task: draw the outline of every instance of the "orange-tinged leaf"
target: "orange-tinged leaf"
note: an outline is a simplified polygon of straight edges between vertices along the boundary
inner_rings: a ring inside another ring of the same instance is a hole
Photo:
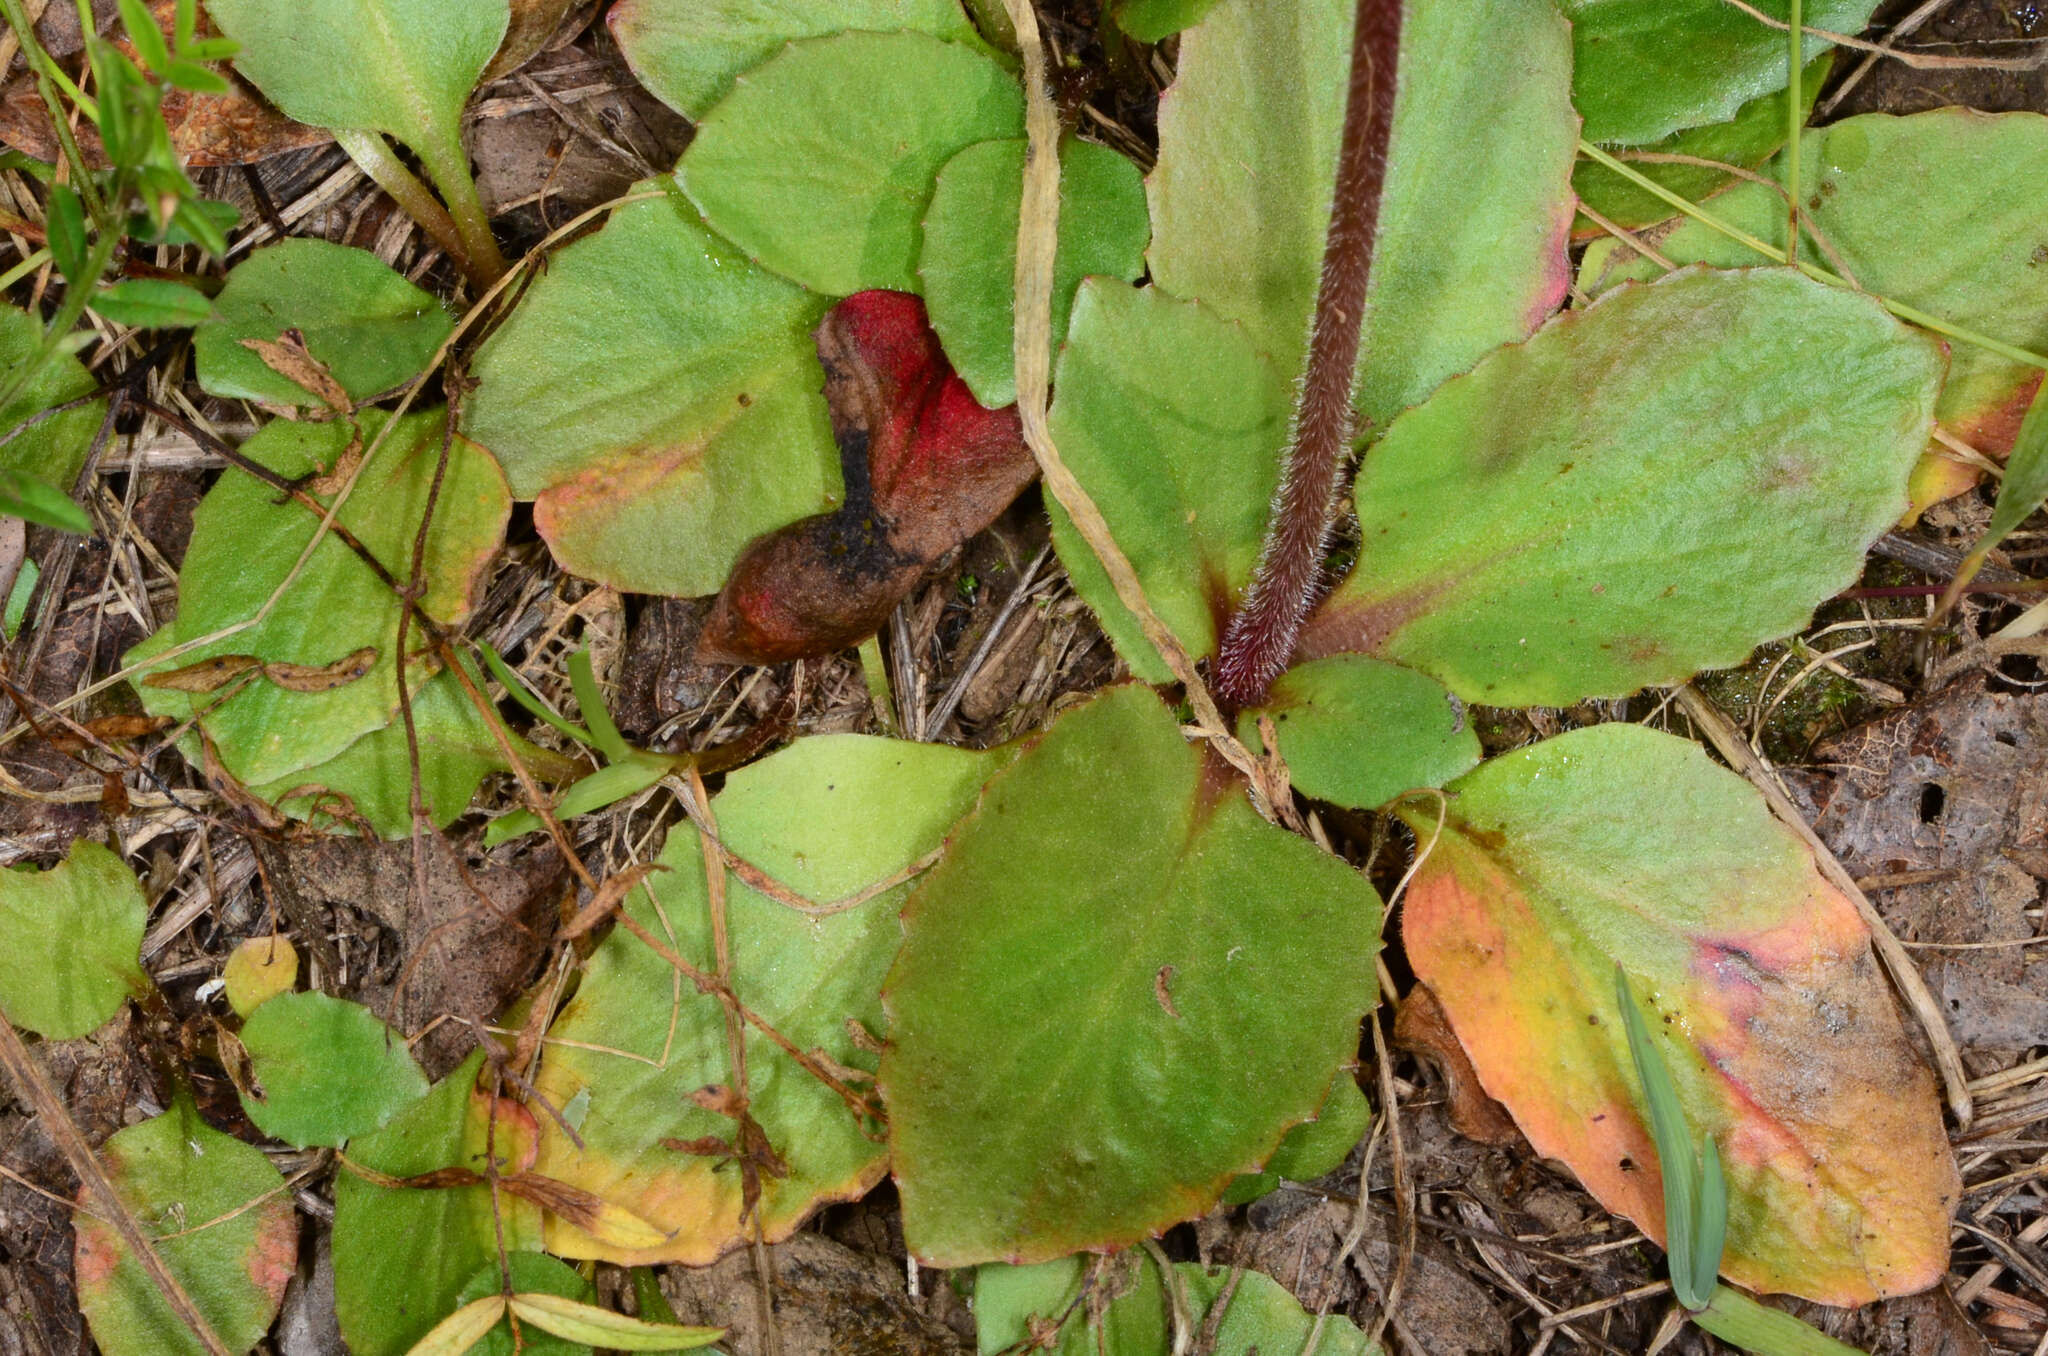
[[[725,1329],[648,1322],[557,1295],[534,1293],[514,1295],[509,1302],[515,1316],[566,1340],[623,1351],[660,1351],[704,1346],[722,1336]]]
[[[462,1356],[499,1322],[507,1309],[503,1295],[489,1295],[464,1305],[439,1323],[409,1350],[408,1356]]]
[[[1730,1192],[1725,1276],[1745,1286],[1846,1306],[1912,1292],[1937,1282],[1947,1266],[1949,1218],[1960,1188],[1931,1077],[1907,1042],[1854,905],[1821,877],[1806,850],[1746,785],[1687,741],[1621,723],[1573,732],[1494,760],[1454,784],[1447,821],[1406,896],[1403,933],[1414,972],[1435,991],[1487,1091],[1504,1104],[1539,1153],[1565,1161],[1604,1204],[1662,1239],[1662,1182],[1612,990],[1616,962],[1630,974],[1693,1129],[1720,1143]],[[1433,806],[1401,811],[1426,840],[1436,826]]]

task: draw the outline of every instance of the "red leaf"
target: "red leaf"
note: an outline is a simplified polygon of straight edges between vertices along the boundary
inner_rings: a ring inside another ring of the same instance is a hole
[[[946,361],[919,297],[876,289],[849,297],[824,317],[815,334],[835,440],[840,448],[847,497],[838,512],[805,519],[755,540],[742,555],[714,605],[698,645],[700,659],[768,664],[830,653],[871,635],[935,560],[993,522],[1037,474],[1014,406],[992,411],[980,406]]]

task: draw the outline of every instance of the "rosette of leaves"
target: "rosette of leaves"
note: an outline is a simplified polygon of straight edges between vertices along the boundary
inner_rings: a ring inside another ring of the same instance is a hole
[[[1357,402],[1373,441],[1353,489],[1359,544],[1347,573],[1308,616],[1288,669],[1239,719],[1255,750],[1269,731],[1304,793],[1359,808],[1391,801],[1432,851],[1405,904],[1403,934],[1415,972],[1436,991],[1486,1085],[1545,1153],[1566,1160],[1601,1198],[1661,1237],[1663,1203],[1610,983],[1617,958],[1667,1005],[1657,1027],[1688,1115],[1729,1148],[1727,1276],[1842,1304],[1920,1289],[1941,1274],[1956,1183],[1934,1093],[1877,982],[1865,925],[1749,789],[1680,740],[1621,727],[1572,735],[1481,766],[1464,705],[1563,705],[1678,682],[1791,631],[1858,572],[1865,549],[1897,516],[1948,374],[1941,348],[1872,300],[1781,269],[1687,270],[1551,319],[1558,241],[1535,228],[1564,220],[1573,116],[1555,88],[1497,121],[1546,146],[1553,197],[1514,198],[1512,176],[1442,197],[1443,231],[1492,212],[1529,227],[1487,290],[1454,286],[1411,343],[1397,289],[1429,287],[1398,251],[1411,156],[1429,145],[1447,45],[1500,42],[1506,68],[1525,71],[1565,37],[1547,5],[1407,6],[1403,49],[1430,51],[1427,79],[1408,64],[1396,104],[1372,286]],[[1287,83],[1247,77],[1260,52],[1323,51],[1322,90],[1340,83],[1349,3],[1277,9],[1227,0],[1183,36],[1178,82],[1163,118],[1150,289],[1094,279],[1082,286],[1053,383],[1052,433],[1169,631],[1196,659],[1221,659],[1223,625],[1251,581],[1288,431],[1288,382],[1316,286],[1337,102],[1287,121],[1270,110]],[[1054,510],[1060,557],[1137,674],[1170,679],[1072,521]],[[897,1133],[907,1232],[920,1248],[961,1199],[932,1211],[909,1120]],[[1883,1107],[1834,1105],[1811,1117],[1815,1089],[1882,1088]],[[1012,826],[970,820],[951,850],[970,859]],[[1814,1025],[1831,992],[1859,1013],[1847,1040]],[[914,1065],[924,1033],[900,1022],[891,1058]],[[1018,1256],[1012,1237],[982,1233],[983,1256]],[[919,957],[921,915],[912,907],[902,969]],[[1458,329],[1466,347],[1431,350]],[[1293,45],[1316,22],[1323,41]],[[1454,800],[1408,794],[1444,786]]]

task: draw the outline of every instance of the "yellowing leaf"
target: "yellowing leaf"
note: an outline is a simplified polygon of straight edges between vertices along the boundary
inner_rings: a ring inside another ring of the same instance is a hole
[[[245,939],[230,955],[223,972],[225,997],[238,1016],[246,1017],[265,1001],[291,989],[298,975],[298,955],[292,943],[282,935]]]
[[[1694,1133],[1714,1136],[1723,1154],[1729,1197],[1724,1275],[1744,1286],[1848,1306],[1917,1291],[1937,1281],[1948,1266],[1949,1217],[1960,1190],[1931,1076],[1908,1045],[1856,908],[1820,876],[1809,854],[1748,786],[1688,742],[1625,723],[1579,730],[1496,759],[1452,784],[1447,821],[1406,895],[1402,930],[1414,972],[1436,993],[1486,1090],[1505,1105],[1541,1156],[1564,1160],[1603,1204],[1663,1238],[1662,1180],[1613,990],[1617,962],[1628,972]],[[1424,840],[1436,832],[1437,807],[1411,804],[1399,811]]]
[[[506,1301],[502,1295],[489,1295],[464,1305],[435,1326],[410,1349],[408,1356],[462,1356],[498,1323],[506,1311]]]
[[[705,1346],[723,1335],[724,1329],[653,1323],[551,1294],[521,1294],[512,1296],[509,1307],[517,1317],[559,1337],[589,1345],[627,1351],[661,1351]]]

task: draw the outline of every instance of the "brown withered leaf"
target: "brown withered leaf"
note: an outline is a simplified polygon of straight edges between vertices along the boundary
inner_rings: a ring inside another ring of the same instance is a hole
[[[252,351],[270,369],[311,393],[335,414],[345,414],[354,408],[349,395],[327,367],[310,353],[302,332],[294,327],[280,332],[277,340],[241,339],[240,345]]]
[[[832,653],[872,635],[937,558],[992,523],[1037,474],[1014,406],[992,411],[980,406],[946,361],[919,297],[875,289],[855,294],[829,312],[815,333],[833,431],[841,456],[846,500],[835,513],[808,518],[757,539],[744,552],[714,604],[696,646],[700,661],[771,663]]]
[[[67,753],[78,753],[97,744],[121,742],[143,737],[168,728],[175,723],[171,718],[121,714],[98,717],[81,723],[82,734],[66,729],[50,729],[48,736],[49,746]]]
[[[166,87],[160,104],[174,150],[188,168],[252,163],[290,151],[322,145],[332,140],[330,131],[293,121],[272,107],[225,62],[214,67],[232,86],[227,94],[195,94]],[[26,72],[0,86],[0,141],[37,159],[54,162],[61,156],[45,107]],[[71,4],[50,3],[35,28],[49,51],[60,59],[74,56],[80,49],[76,11]],[[135,52],[116,20],[113,6],[93,5],[97,29],[133,58]],[[86,161],[96,169],[108,165],[95,127],[81,119],[74,130]],[[168,39],[172,33],[176,0],[149,0],[150,13]],[[201,33],[215,34],[201,10]]]
[[[262,667],[263,676],[276,686],[297,692],[321,692],[330,691],[357,681],[369,673],[374,665],[379,652],[376,647],[364,647],[326,665],[305,665],[280,662],[265,663]]]
[[[148,675],[141,680],[144,686],[189,693],[211,693],[262,665],[262,661],[254,655],[231,654],[213,656],[178,668]]]
[[[574,11],[585,10],[578,20],[587,20],[588,12],[596,8],[591,0],[511,0],[511,17],[506,33],[498,51],[480,78],[480,83],[487,83],[516,70],[543,50]]]
[[[643,863],[614,872],[601,884],[590,902],[558,931],[558,939],[569,940],[581,936],[608,918],[619,906],[632,888],[651,874],[668,870],[665,866],[655,863]]]
[[[1450,1028],[1448,1019],[1432,990],[1418,982],[1398,1007],[1394,1032],[1396,1046],[1432,1064],[1444,1081],[1450,1122],[1460,1135],[1488,1145],[1507,1145],[1519,1142],[1522,1137],[1504,1108],[1485,1091],[1467,1055]]]
[[[499,1186],[555,1215],[608,1246],[624,1249],[646,1249],[660,1246],[674,1236],[656,1228],[640,1216],[589,1191],[538,1173],[527,1171],[501,1178]]]

